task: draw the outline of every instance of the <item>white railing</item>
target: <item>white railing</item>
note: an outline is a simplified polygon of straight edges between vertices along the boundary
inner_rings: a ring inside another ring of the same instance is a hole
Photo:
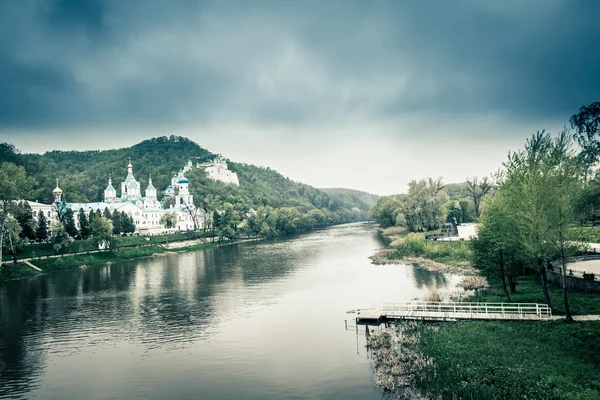
[[[383,314],[392,314],[395,312],[451,313],[486,314],[523,315],[536,315],[541,318],[550,318],[552,315],[552,311],[546,304],[528,303],[484,303],[462,302],[435,302],[413,301],[412,302],[389,304],[384,304],[379,308]]]

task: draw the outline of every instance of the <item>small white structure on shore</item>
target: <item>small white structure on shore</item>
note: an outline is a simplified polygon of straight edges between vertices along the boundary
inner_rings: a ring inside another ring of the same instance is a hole
[[[477,237],[477,232],[478,224],[476,223],[464,223],[466,224],[461,224],[457,226],[458,232],[458,237],[462,240],[469,240]]]

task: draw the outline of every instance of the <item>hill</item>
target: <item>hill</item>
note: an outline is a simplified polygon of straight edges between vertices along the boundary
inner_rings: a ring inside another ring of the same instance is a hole
[[[365,210],[367,211],[371,209],[376,205],[380,198],[380,196],[366,192],[357,190],[341,188],[320,188],[318,189],[330,195],[335,196],[343,200],[349,204],[353,204],[358,206],[361,210]]]
[[[221,210],[229,203],[240,217],[256,211],[265,221],[270,217],[269,223],[275,232],[291,233],[328,225],[368,219],[370,207],[374,204],[372,195],[362,192],[339,189],[320,190],[308,185],[293,181],[273,170],[242,163],[228,162],[229,168],[238,174],[240,186],[230,185],[208,179],[201,169],[193,168],[185,175],[190,181],[190,191],[198,205],[209,211]],[[128,148],[98,151],[50,151],[43,154],[20,154],[16,151],[5,151],[11,146],[5,143],[0,150],[0,161],[12,161],[24,167],[38,182],[30,199],[49,203],[53,200],[51,193],[57,177],[68,202],[93,202],[101,200],[110,173],[115,187],[125,178],[130,157],[136,178],[140,181],[143,192],[148,182],[148,175],[152,175],[153,184],[161,194],[167,186],[172,176],[190,160],[194,163],[213,158],[215,155],[187,138],[171,136],[149,139]]]

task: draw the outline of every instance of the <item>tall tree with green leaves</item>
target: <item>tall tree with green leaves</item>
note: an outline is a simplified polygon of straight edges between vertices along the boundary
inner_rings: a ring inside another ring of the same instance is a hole
[[[122,212],[121,215],[120,222],[121,220],[121,228],[123,233],[134,233],[136,229],[133,217],[128,216],[126,213]]]
[[[509,199],[522,235],[523,246],[530,255],[536,259],[546,303],[551,305],[547,286],[546,265],[553,255],[558,254],[563,272],[563,299],[567,313],[567,318],[571,318],[568,302],[567,286],[565,282],[566,270],[566,261],[570,253],[570,247],[566,232],[574,217],[573,207],[575,194],[577,190],[579,169],[572,151],[568,131],[563,131],[555,138],[543,131],[537,133],[528,139],[523,150],[509,154],[509,160],[504,163],[505,173],[500,189]]]
[[[511,301],[510,293],[515,293],[518,277],[524,268],[530,261],[526,253],[522,251],[521,233],[519,230],[520,226],[511,203],[501,191],[492,198],[486,201],[486,208],[481,217],[476,238],[471,241],[473,252],[473,265],[484,273],[486,277],[492,281],[501,281],[507,301]]]
[[[17,264],[17,250],[22,247],[23,243],[23,238],[21,237],[21,233],[22,229],[19,223],[12,215],[5,216],[5,220],[2,233],[4,249],[8,251],[12,258],[15,265]]]
[[[600,142],[598,138],[600,131],[600,102],[595,102],[586,106],[582,106],[579,111],[570,118],[571,127],[575,130],[573,136],[577,141],[581,148],[579,156],[584,172],[584,180],[587,180],[590,169],[600,158]]]
[[[36,236],[37,240],[42,241],[48,239],[49,234],[48,225],[46,217],[43,212],[39,212],[38,217],[36,232]]]
[[[63,218],[63,224],[67,232],[71,237],[76,238],[79,233],[75,223],[73,210],[69,208],[67,208],[65,212],[65,214]]]
[[[85,239],[89,238],[90,234],[89,221],[82,207],[79,211],[78,213],[79,229],[79,235],[81,239]],[[90,217],[92,213],[90,211]]]
[[[103,248],[112,248],[111,244],[112,244],[114,236],[113,235],[113,229],[112,222],[108,219],[102,216],[98,217],[97,215],[90,219],[90,234],[93,242],[96,247]]]
[[[28,203],[25,201],[20,201],[15,204],[14,209],[12,213],[21,226],[21,237],[26,239],[33,240],[36,238],[35,229],[36,225],[33,217],[32,210]]]
[[[116,210],[114,210],[111,218],[113,226],[113,232],[115,235],[119,235],[122,231],[122,220],[121,213]]]
[[[62,253],[66,252],[74,240],[67,232],[62,223],[55,221],[52,224],[52,233],[50,239],[53,249],[57,253]]]
[[[567,260],[576,252],[576,248],[568,234],[571,225],[575,220],[575,206],[577,194],[580,190],[580,170],[577,159],[572,149],[571,136],[566,129],[553,139],[552,151],[547,155],[549,165],[543,173],[547,175],[552,192],[552,199],[551,208],[547,209],[551,225],[549,240],[558,254],[562,274],[563,300],[567,320],[573,320],[568,299],[568,288],[566,280],[567,270]]]
[[[25,169],[10,162],[2,162],[0,165],[0,232],[4,232],[6,218],[13,210],[14,205],[17,200],[24,199],[29,193],[35,182],[31,177],[27,176]],[[4,235],[0,235],[0,264],[2,259],[3,239]]]

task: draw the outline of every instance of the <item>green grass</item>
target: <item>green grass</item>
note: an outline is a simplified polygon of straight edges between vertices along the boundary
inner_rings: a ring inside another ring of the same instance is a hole
[[[12,263],[7,263],[3,265],[0,269],[0,281],[3,281],[17,279],[25,277],[34,276],[40,273],[34,270],[29,267],[24,263],[18,262],[16,266]]]
[[[186,232],[173,234],[152,236],[127,236],[118,238],[118,247],[135,246],[149,244],[160,244],[175,241],[190,240],[204,237],[209,235],[209,232]],[[56,254],[53,249],[51,243],[38,243],[34,244],[26,244],[21,250],[17,251],[17,255],[18,259],[42,257]],[[97,249],[91,239],[85,240],[75,240],[72,244],[66,253],[75,253],[88,251]],[[11,255],[5,251],[2,258],[5,262],[11,260]]]
[[[436,360],[436,367],[427,369],[418,379],[418,385],[433,395],[441,395],[443,399],[565,399],[583,400],[600,399],[600,321],[568,323],[564,320],[552,321],[475,321],[419,324],[421,339],[419,346],[420,351]],[[545,303],[541,287],[535,276],[520,277],[516,293],[511,295],[513,302]],[[569,291],[569,297],[572,311],[576,314],[600,314],[600,294]],[[493,282],[489,288],[468,299],[468,301],[503,302],[505,298],[500,284]],[[550,283],[549,288],[554,314],[565,314],[562,299],[562,287]]]
[[[219,243],[219,242],[200,243],[180,248],[168,250],[159,244],[132,247],[128,248],[121,247],[116,251],[99,252],[90,254],[81,254],[69,256],[48,258],[39,258],[32,261],[34,265],[40,268],[45,272],[48,272],[78,268],[83,265],[90,266],[104,265],[108,262],[116,262],[146,257],[168,251],[173,252],[181,252],[198,250],[206,248],[215,247],[235,242],[235,240],[227,240],[229,241]],[[10,263],[6,263],[0,270],[0,281],[22,278],[35,275],[40,273],[29,268],[23,263],[18,263],[16,268]],[[173,239],[174,235],[168,235],[170,240],[181,240],[182,236],[177,237]],[[190,239],[189,234],[185,238]],[[149,242],[145,241],[142,243],[146,244]]]
[[[35,260],[34,264],[40,268],[45,272],[77,268],[83,265],[90,266],[103,265],[109,262],[116,262],[146,257],[156,253],[163,253],[167,250],[160,246],[146,246],[142,247],[137,247],[129,249],[124,249],[113,252],[102,252],[91,254],[86,254],[53,258]]]
[[[541,285],[537,276],[524,276],[519,278],[516,293],[510,295],[512,302],[527,303],[545,303]],[[600,294],[596,293],[588,293],[569,290],[568,294],[570,307],[573,314],[600,314]],[[498,283],[491,283],[489,288],[484,290],[480,290],[477,295],[469,299],[469,301],[500,302],[506,301],[501,285]],[[553,313],[559,315],[564,314],[564,307],[562,289],[558,284],[549,284],[549,291]]]
[[[582,400],[600,399],[600,342],[597,337],[600,332],[600,322],[589,322],[568,324],[562,320],[537,322],[479,321],[427,324],[421,324],[421,341],[419,346],[422,352],[435,358],[437,366],[434,371],[431,367],[418,381],[418,385],[431,393],[440,395],[445,399],[575,399]]]
[[[470,264],[472,253],[468,242],[464,241],[443,242],[439,241],[430,241],[425,239],[425,234],[409,233],[404,237],[404,241],[399,245],[392,247],[393,251],[388,254],[388,258],[393,259],[400,259],[404,257],[421,257],[442,263],[453,265],[461,265]]]

